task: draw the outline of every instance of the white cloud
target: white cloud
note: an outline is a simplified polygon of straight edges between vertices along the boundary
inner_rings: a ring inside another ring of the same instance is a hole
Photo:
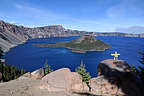
[[[38,13],[39,9],[27,6],[26,6],[19,4],[14,4],[14,6],[18,9],[26,10],[31,11],[37,11]]]
[[[114,5],[110,8],[107,10],[107,16],[110,18],[123,19],[121,18],[131,17],[132,18],[138,16],[136,17],[143,15],[144,13],[144,11],[140,8],[141,7],[137,5],[137,2],[141,2],[138,0],[121,0],[120,2]]]
[[[24,17],[31,18],[33,19],[33,20],[28,21],[33,23],[25,25],[26,26],[34,27],[39,26],[46,26],[48,24],[61,24],[65,26],[66,28],[71,29],[81,30],[90,31],[101,31],[99,30],[106,31],[114,31],[114,27],[117,25],[110,24],[108,19],[104,19],[102,20],[98,19],[94,20],[89,18],[90,19],[81,19],[75,18],[71,16],[69,15],[71,14],[63,14],[57,13],[53,11],[49,10],[45,10],[37,8],[30,6],[28,6],[20,4],[16,4],[14,5],[19,11],[19,12],[23,13],[21,14],[26,16],[23,17],[26,18]],[[36,22],[37,23],[34,23],[34,19]]]
[[[15,7],[20,9],[24,7],[18,4],[15,4]]]
[[[46,22],[46,21],[48,22],[47,25],[49,22],[53,22],[53,24],[57,22],[59,22],[59,24],[63,23],[63,21],[66,22],[72,22],[73,24],[77,24],[75,25],[71,25],[73,26],[75,26],[75,27],[71,27],[72,26],[70,25],[69,25],[70,27],[69,28],[75,28],[76,29],[81,27],[76,27],[76,26],[84,25],[84,24],[87,25],[85,24],[97,25],[101,23],[95,20],[84,20],[71,17],[69,14],[58,14],[50,10],[43,10],[38,8],[27,6],[20,4],[14,4],[15,8],[17,8],[21,12],[28,17],[30,17],[34,19],[37,19],[37,21]],[[31,26],[33,26],[32,24]]]
[[[131,26],[133,27],[123,28],[117,28],[116,30],[119,32],[123,32],[136,33],[144,33],[144,26]]]
[[[15,24],[17,23],[15,21],[11,21],[8,23]]]

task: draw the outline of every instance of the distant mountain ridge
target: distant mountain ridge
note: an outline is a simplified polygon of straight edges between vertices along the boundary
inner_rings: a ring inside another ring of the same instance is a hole
[[[70,29],[66,29],[64,28],[60,25],[47,26],[43,27],[27,28],[28,27],[19,26],[7,23],[3,21],[0,21],[0,46],[2,49],[2,50],[6,52],[7,51],[12,47],[22,43],[29,39],[37,38],[41,38],[56,37],[73,36],[77,36],[81,33],[80,32],[71,30]]]
[[[139,33],[143,33],[144,35],[144,27],[142,26],[130,26],[132,27],[122,28],[117,28],[116,31],[121,32],[130,32]]]
[[[114,32],[101,32],[103,33],[99,32],[95,32],[95,33],[92,32],[90,33],[96,36],[118,36],[131,37],[144,37],[144,34],[138,34],[128,33]]]
[[[120,36],[137,37],[144,37],[144,34],[130,34],[114,32],[115,33],[106,33],[90,32],[82,31],[66,29],[60,25],[56,25],[40,27],[30,28],[22,26],[18,26],[13,24],[7,23],[1,20],[0,21],[0,46],[5,53],[7,51],[11,48],[26,41],[30,39],[39,38],[57,37],[73,36],[77,36],[81,35],[86,34],[97,36]]]

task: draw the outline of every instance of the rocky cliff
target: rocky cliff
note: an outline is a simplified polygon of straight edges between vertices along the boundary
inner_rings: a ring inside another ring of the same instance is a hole
[[[103,96],[143,96],[144,92],[144,90],[143,83],[142,83],[131,69],[131,66],[130,68],[129,64],[122,60],[115,60],[109,59],[101,62],[98,66],[98,77],[94,78],[93,77],[90,81],[91,91],[92,94]]]
[[[144,89],[143,84],[137,77],[131,69],[131,67],[125,61],[121,60],[115,60],[109,59],[101,62],[98,66],[98,76],[94,78],[91,78],[89,82],[89,88],[86,83],[82,81],[82,77],[77,73],[76,72],[72,72],[67,68],[63,68],[50,73],[45,76],[44,77],[44,73],[43,69],[40,69],[35,71],[31,73],[27,73],[15,80],[10,81],[5,83],[0,83],[0,96],[143,96],[144,92]]]
[[[64,28],[60,25],[47,26],[43,27],[27,28],[28,27],[19,26],[7,23],[3,21],[0,21],[0,47],[1,47],[3,51],[8,51],[10,48],[22,43],[29,39],[38,38],[56,37],[71,36],[76,36],[80,34],[80,32],[67,29]]]

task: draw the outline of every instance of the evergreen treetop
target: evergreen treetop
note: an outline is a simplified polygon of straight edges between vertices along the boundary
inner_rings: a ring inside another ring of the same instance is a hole
[[[82,79],[88,86],[89,82],[89,81],[91,77],[89,73],[90,72],[87,72],[84,64],[82,62],[79,67],[76,68],[76,72],[82,76]]]

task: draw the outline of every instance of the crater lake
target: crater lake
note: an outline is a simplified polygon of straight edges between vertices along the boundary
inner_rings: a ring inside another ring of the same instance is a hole
[[[66,42],[71,41],[80,37],[76,36],[73,36],[71,37],[59,37],[45,38],[35,39],[29,40],[23,44],[21,44],[15,47],[16,48],[11,48],[5,55],[6,62],[7,64],[17,66],[18,68],[22,68],[26,70],[31,72],[42,67],[43,67],[47,59],[48,61],[48,65],[50,65],[53,70],[57,70],[57,69],[66,67],[71,69],[71,71],[75,71],[75,67],[76,69],[80,64],[82,60],[84,65],[85,64],[87,71],[91,73],[89,74],[93,77],[96,77],[97,75],[97,65],[102,61],[106,59],[113,59],[113,57],[111,55],[112,52],[113,54],[116,50],[119,54],[120,53],[119,59],[124,60],[130,65],[134,64],[132,65],[136,66],[141,65],[139,61],[140,59],[141,61],[141,55],[138,53],[144,51],[144,38],[132,37],[109,36],[99,36],[95,38],[99,39],[112,46],[112,48],[105,51],[99,52],[93,51],[95,52],[79,53],[75,53],[68,49],[64,48],[58,48],[38,47],[31,45],[33,44],[47,44],[47,43],[51,44],[59,42]]]

